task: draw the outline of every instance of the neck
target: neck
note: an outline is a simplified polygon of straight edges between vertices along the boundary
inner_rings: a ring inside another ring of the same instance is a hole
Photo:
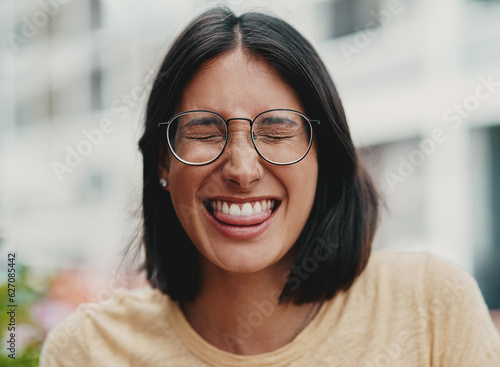
[[[205,261],[201,267],[201,280],[200,292],[194,301],[184,302],[182,308],[187,319],[196,332],[208,342],[218,348],[235,354],[252,355],[273,351],[289,343],[307,324],[312,318],[319,307],[313,304],[296,305],[292,303],[278,304],[278,298],[285,284],[287,271],[291,265],[286,263],[280,266],[250,274],[231,273],[221,269]]]

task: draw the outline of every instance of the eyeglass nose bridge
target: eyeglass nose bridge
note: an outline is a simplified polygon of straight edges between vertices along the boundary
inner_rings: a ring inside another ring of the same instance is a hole
[[[241,120],[248,121],[250,124],[251,127],[253,123],[253,120],[246,118],[229,118],[231,119],[227,119],[226,122],[229,123],[230,121],[237,120]]]
[[[255,118],[254,120],[248,118],[244,118],[234,117],[236,118],[231,118],[226,120],[224,119],[225,122],[227,127],[227,138],[223,148],[219,156],[223,154],[227,147],[230,141],[229,122],[237,120],[248,121],[250,125],[250,142],[252,147],[256,152],[259,156],[262,156],[254,142],[252,135],[253,123],[255,122]]]

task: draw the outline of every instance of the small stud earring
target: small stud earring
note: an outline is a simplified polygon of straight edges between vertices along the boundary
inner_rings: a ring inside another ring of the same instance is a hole
[[[168,181],[164,178],[160,178],[159,181],[160,185],[165,188],[168,186]]]

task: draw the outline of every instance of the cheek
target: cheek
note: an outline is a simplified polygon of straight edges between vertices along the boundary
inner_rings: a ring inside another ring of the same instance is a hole
[[[289,192],[288,192],[291,202],[290,204],[297,203],[299,207],[294,210],[300,210],[300,213],[309,213],[311,209],[316,194],[316,190],[318,175],[318,167],[315,159],[304,161],[292,174],[290,181]]]
[[[301,184],[300,193],[303,198],[303,205],[305,205],[309,214],[312,207],[313,202],[316,195],[317,179],[317,170],[310,170],[304,177],[304,179]]]
[[[176,200],[182,200],[184,201],[190,199],[192,195],[188,193],[196,193],[203,179],[204,170],[199,167],[193,166],[189,166],[175,160],[170,166],[169,175],[169,186],[172,195],[176,197]],[[172,198],[173,202],[174,198]]]
[[[316,159],[314,153],[314,159],[307,163],[307,168],[303,177],[302,185],[303,189],[302,188],[303,201],[304,209],[307,213],[307,217],[308,217],[313,205],[314,200],[316,195],[317,182],[318,178],[318,167]]]
[[[176,165],[172,165],[169,174],[169,190],[174,208],[176,213],[184,228],[192,224],[194,214],[196,209],[195,205],[196,201],[196,197],[199,185],[198,186],[199,178],[187,167],[181,167],[178,169]]]
[[[304,196],[311,198],[315,197],[317,183],[318,177],[318,169],[317,154],[316,145],[313,145],[310,151],[304,160],[304,164],[302,168],[302,179],[301,183],[303,186],[303,191]]]

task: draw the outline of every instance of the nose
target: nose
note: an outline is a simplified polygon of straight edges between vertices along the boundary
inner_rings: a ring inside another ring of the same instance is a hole
[[[224,179],[231,184],[243,188],[247,188],[252,184],[257,182],[261,177],[262,168],[260,164],[260,157],[254,147],[250,135],[250,127],[247,121],[240,121],[229,124],[229,138],[223,154],[220,158],[223,158],[223,164],[222,171]]]

